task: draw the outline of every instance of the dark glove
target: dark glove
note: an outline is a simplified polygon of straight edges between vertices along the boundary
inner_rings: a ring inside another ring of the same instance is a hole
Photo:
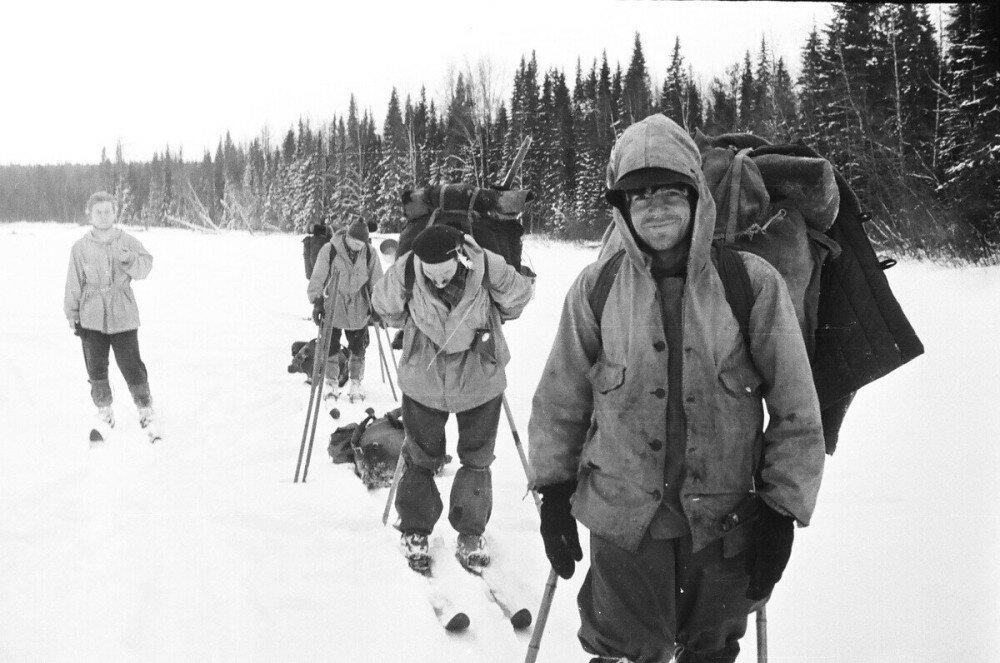
[[[383,326],[382,319],[374,309],[370,313],[371,324],[376,327],[379,327]]]
[[[73,331],[74,335],[80,337],[82,328],[79,322],[78,321],[74,323],[74,329]]]
[[[745,596],[750,600],[757,601],[767,598],[780,578],[789,560],[794,534],[794,519],[779,513],[761,500],[758,511],[758,516],[752,524],[752,542],[749,550],[748,571],[751,579]]]
[[[576,480],[539,487],[538,491],[542,496],[540,512],[541,518],[540,529],[547,557],[556,573],[565,580],[571,578],[574,572],[576,562],[582,560],[582,552],[579,541],[576,521],[571,513],[570,499],[576,489]]]
[[[317,326],[321,326],[325,312],[325,298],[321,297],[315,301],[313,305],[312,319]]]

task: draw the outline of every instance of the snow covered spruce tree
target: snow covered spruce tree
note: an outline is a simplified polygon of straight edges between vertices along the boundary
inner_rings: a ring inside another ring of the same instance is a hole
[[[976,3],[953,6],[946,32],[949,45],[946,91],[939,141],[942,153],[943,173],[942,196],[953,203],[953,213],[974,230],[973,257],[977,259],[989,258],[995,261],[1000,244],[1000,11],[994,3]]]

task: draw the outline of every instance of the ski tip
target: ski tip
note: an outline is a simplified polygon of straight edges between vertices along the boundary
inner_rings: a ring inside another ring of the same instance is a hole
[[[458,632],[466,630],[470,624],[470,619],[465,613],[459,612],[450,618],[445,625],[445,629],[450,632]]]
[[[89,434],[89,441],[91,445],[99,444],[104,442],[105,440],[102,434],[96,429],[92,429]]]
[[[514,629],[521,630],[528,628],[532,623],[532,613],[526,608],[522,608],[514,613],[510,618],[510,622]]]

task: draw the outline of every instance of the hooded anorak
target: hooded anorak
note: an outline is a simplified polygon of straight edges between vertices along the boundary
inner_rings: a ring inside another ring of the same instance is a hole
[[[742,253],[755,294],[750,319],[751,359],[710,254],[716,209],[700,168],[699,151],[684,130],[657,114],[626,129],[613,150],[608,169],[609,188],[624,174],[642,168],[666,168],[691,178],[698,191],[681,301],[682,352],[681,393],[685,417],[684,468],[680,499],[696,552],[724,534],[720,523],[754,490],[769,506],[807,525],[813,511],[823,469],[824,449],[819,409],[806,351],[793,306],[780,275],[763,259]],[[530,457],[534,485],[541,486],[575,480],[577,484],[572,514],[593,533],[626,550],[635,551],[663,501],[667,425],[668,353],[656,281],[651,274],[651,257],[640,249],[627,219],[617,212],[610,241],[627,251],[607,299],[601,320],[596,320],[588,296],[609,253],[583,270],[567,293],[556,337],[533,400],[529,429]],[[746,544],[748,529],[742,526],[725,539],[731,555]],[[761,394],[765,395],[769,418],[765,431]]]
[[[345,233],[341,231],[335,234],[319,251],[307,289],[307,295],[311,303],[325,296],[326,313],[331,317],[331,324],[337,329],[352,330],[363,329],[369,324],[371,311],[371,294],[373,286],[383,275],[382,265],[377,255],[367,246],[355,252],[348,249],[345,239]],[[336,252],[331,263],[330,254],[335,248]],[[353,260],[350,253],[355,253]]]
[[[375,288],[373,302],[375,309],[388,325],[403,328],[403,344],[398,373],[401,390],[409,397],[428,407],[447,412],[463,412],[483,404],[502,394],[506,387],[505,367],[511,358],[500,321],[517,318],[534,294],[534,279],[523,275],[506,263],[502,256],[483,249],[467,240],[464,250],[471,264],[466,277],[464,294],[451,310],[432,291],[432,286],[423,273],[421,259],[409,252],[399,257]],[[407,297],[405,279],[406,264],[412,254],[414,275],[412,293]],[[489,333],[492,343],[483,334]]]

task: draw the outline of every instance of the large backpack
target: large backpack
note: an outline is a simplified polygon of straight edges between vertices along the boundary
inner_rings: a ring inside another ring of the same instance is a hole
[[[331,434],[328,450],[333,463],[353,464],[355,473],[369,489],[389,487],[405,440],[405,433],[401,417],[401,407],[387,412],[381,417],[375,417],[374,410],[369,409],[367,415],[361,422],[348,424],[339,428]],[[437,469],[438,473],[451,458],[446,455]]]
[[[424,228],[437,223],[453,226],[472,236],[481,247],[503,256],[507,263],[520,270],[521,264],[523,226],[518,219],[525,205],[532,197],[529,191],[517,190],[503,191],[479,188],[473,185],[460,183],[439,185],[413,190],[404,190],[402,196],[403,207],[406,222],[400,234],[397,255],[401,255],[410,249],[415,238]]]
[[[877,258],[862,225],[868,216],[861,211],[858,199],[842,176],[813,150],[803,145],[772,145],[750,134],[734,134],[711,138],[699,133],[696,140],[702,153],[704,172],[718,209],[711,257],[724,285],[727,299],[749,349],[749,316],[753,303],[753,292],[739,251],[751,252],[767,260],[783,275],[793,301],[810,358],[821,411],[827,453],[832,454],[836,448],[840,426],[857,390],[923,353],[923,347],[893,295],[883,272],[895,262]],[[598,320],[623,259],[615,253],[604,263],[588,298]]]

